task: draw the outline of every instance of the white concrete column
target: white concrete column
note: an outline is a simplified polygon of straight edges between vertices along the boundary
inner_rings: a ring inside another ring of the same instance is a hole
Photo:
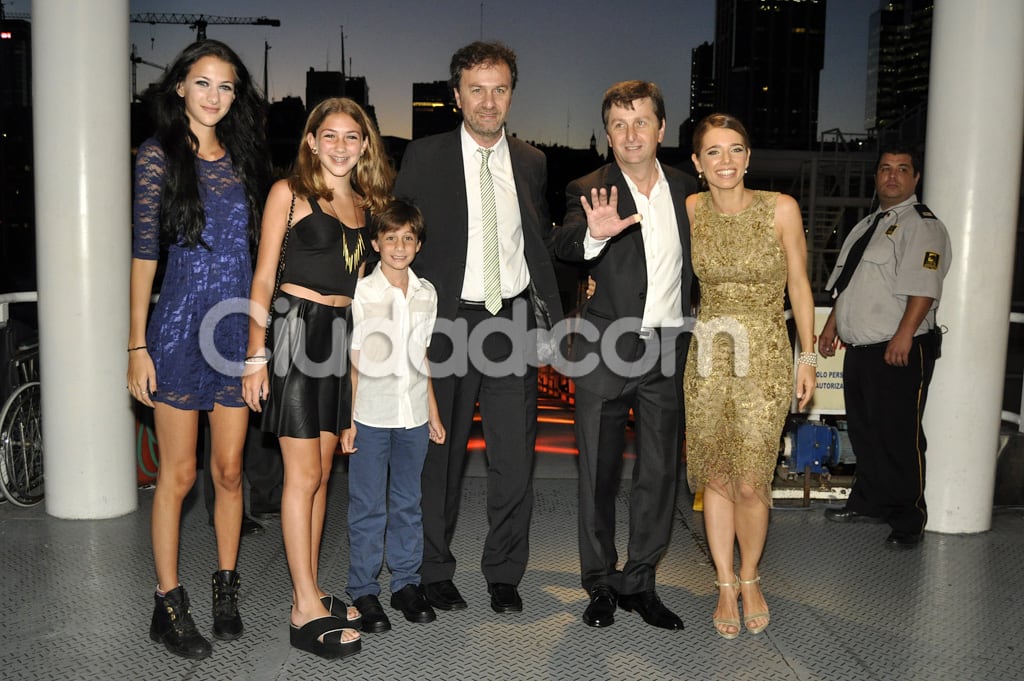
[[[940,323],[948,327],[923,420],[928,439],[926,497],[929,511],[928,530],[949,533],[981,532],[990,529],[1007,343],[1021,169],[1022,129],[1024,120],[1024,4],[1021,0],[936,0],[932,40],[924,199],[949,228],[953,252],[938,315]]]
[[[132,415],[125,386],[128,315],[128,277],[130,260],[131,166],[129,132],[128,0],[34,0],[32,4],[32,49],[37,268],[46,512],[56,517],[99,519],[127,514],[138,507]]]

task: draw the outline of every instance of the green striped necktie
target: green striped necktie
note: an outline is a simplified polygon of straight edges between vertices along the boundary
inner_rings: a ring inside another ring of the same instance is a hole
[[[482,213],[482,228],[484,291],[484,306],[492,315],[496,315],[501,309],[502,300],[501,291],[499,242],[496,205],[493,178],[489,168],[488,161],[493,149],[479,148],[482,158],[480,169],[480,182]]]

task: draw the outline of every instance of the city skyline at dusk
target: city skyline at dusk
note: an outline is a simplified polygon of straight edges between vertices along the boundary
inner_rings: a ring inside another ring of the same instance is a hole
[[[676,146],[680,124],[688,117],[691,49],[714,39],[714,0],[638,0],[626,8],[617,4],[566,0],[556,3],[527,0],[515,3],[440,0],[427,6],[413,0],[383,0],[370,4],[295,0],[284,7],[270,0],[195,0],[169,7],[166,0],[130,0],[131,14],[173,12],[233,17],[268,17],[281,20],[281,27],[209,24],[206,35],[226,42],[238,51],[257,81],[263,83],[264,42],[269,43],[268,95],[273,102],[292,95],[305,99],[305,75],[309,69],[338,71],[341,67],[341,32],[344,25],[346,73],[365,77],[383,134],[411,138],[412,83],[446,79],[451,52],[476,39],[504,41],[517,52],[520,78],[509,117],[509,131],[528,141],[584,148],[596,132],[600,150],[606,148],[600,120],[600,98],[605,88],[619,80],[638,78],[657,82],[665,94],[668,117],[665,145]],[[878,0],[834,0],[827,5],[825,64],[821,77],[818,131],[838,128],[845,133],[863,133],[869,15],[879,7]],[[143,61],[165,65],[196,36],[187,25],[130,24],[130,41]],[[140,91],[160,74],[157,68],[140,63],[135,70]],[[30,0],[4,2],[8,14],[29,13]]]
[[[664,92],[668,116],[665,145],[677,145],[679,125],[688,117],[691,49],[714,38],[714,0],[639,0],[629,6],[568,0],[554,3],[529,0],[513,3],[441,0],[428,6],[414,0],[385,0],[373,3],[331,3],[296,0],[285,7],[269,0],[195,0],[190,4],[178,4],[174,11],[234,17],[269,17],[281,20],[281,27],[209,25],[207,35],[224,41],[237,50],[260,84],[263,80],[264,41],[270,44],[268,88],[272,102],[291,95],[305,99],[305,75],[309,68],[338,71],[341,67],[341,32],[344,25],[346,73],[365,77],[383,134],[411,138],[412,83],[447,79],[448,60],[455,49],[476,39],[504,41],[517,52],[520,78],[509,117],[509,131],[526,140],[584,148],[596,132],[600,150],[606,148],[600,120],[600,99],[605,88],[619,80],[639,78],[657,82]],[[819,131],[838,128],[847,133],[863,132],[869,15],[878,8],[878,0],[832,0],[827,9],[825,66],[821,75]],[[142,59],[165,64],[196,35],[187,25],[130,24],[130,38]],[[166,0],[130,0],[131,13],[168,11]],[[158,76],[157,69],[139,64],[137,74],[140,89]]]

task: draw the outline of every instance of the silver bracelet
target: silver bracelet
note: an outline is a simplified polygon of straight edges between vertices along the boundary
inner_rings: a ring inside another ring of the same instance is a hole
[[[814,352],[800,352],[798,358],[798,364],[800,364],[815,367],[817,366],[817,354]]]
[[[255,357],[250,357],[245,359],[244,362],[245,365],[263,365],[267,364],[269,360],[266,356],[257,356]]]

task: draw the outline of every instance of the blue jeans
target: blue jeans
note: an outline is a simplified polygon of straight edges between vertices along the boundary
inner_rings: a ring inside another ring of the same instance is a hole
[[[355,454],[349,456],[349,511],[350,564],[347,592],[352,599],[381,593],[377,578],[382,568],[386,532],[387,565],[391,573],[391,592],[395,592],[407,585],[420,583],[419,569],[422,561],[423,541],[421,502],[421,474],[426,455],[428,442],[428,424],[412,428],[378,428],[356,422]]]

